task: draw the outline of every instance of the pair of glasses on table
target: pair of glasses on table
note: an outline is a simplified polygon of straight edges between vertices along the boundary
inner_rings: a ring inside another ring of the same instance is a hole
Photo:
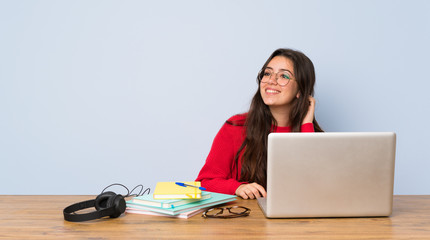
[[[220,208],[219,207],[206,210],[202,215],[202,217],[207,218],[231,218],[244,217],[249,216],[251,209],[241,206],[234,206],[230,207]]]

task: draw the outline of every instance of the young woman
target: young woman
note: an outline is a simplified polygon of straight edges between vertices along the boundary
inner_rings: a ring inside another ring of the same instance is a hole
[[[307,132],[322,131],[314,117],[315,103],[313,96],[314,92],[315,76],[314,66],[310,59],[301,52],[289,49],[277,49],[264,64],[257,77],[258,89],[254,96],[248,113],[236,115],[227,120],[214,139],[212,147],[204,165],[195,181],[201,181],[202,186],[209,191],[238,195],[244,199],[252,199],[266,196],[267,137],[270,132]]]

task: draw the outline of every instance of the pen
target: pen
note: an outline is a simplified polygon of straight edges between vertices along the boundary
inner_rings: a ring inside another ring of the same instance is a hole
[[[197,188],[201,190],[206,190],[206,188],[192,185],[180,182],[175,182],[176,184],[183,187],[188,187],[186,186],[191,187]]]

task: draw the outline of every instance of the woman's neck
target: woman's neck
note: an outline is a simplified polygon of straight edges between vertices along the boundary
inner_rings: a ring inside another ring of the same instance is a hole
[[[291,126],[290,125],[290,118],[289,120],[290,112],[290,108],[286,108],[284,105],[281,109],[281,107],[278,107],[270,106],[270,110],[272,115],[276,121],[278,126],[283,127]]]

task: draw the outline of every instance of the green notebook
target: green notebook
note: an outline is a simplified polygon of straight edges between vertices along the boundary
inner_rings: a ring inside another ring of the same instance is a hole
[[[192,202],[184,205],[172,208],[153,207],[140,204],[133,202],[130,200],[126,202],[128,208],[130,208],[146,210],[171,215],[177,215],[181,213],[194,210],[213,206],[217,205],[236,200],[236,195],[230,195],[211,192],[210,193],[212,197],[208,199],[199,201]]]
[[[211,193],[209,192],[204,192],[204,191],[200,194],[203,196],[199,199],[154,199],[152,194],[144,195],[136,197],[135,197],[130,201],[133,203],[139,204],[151,207],[172,208],[176,207],[190,203],[207,199],[211,198]]]

